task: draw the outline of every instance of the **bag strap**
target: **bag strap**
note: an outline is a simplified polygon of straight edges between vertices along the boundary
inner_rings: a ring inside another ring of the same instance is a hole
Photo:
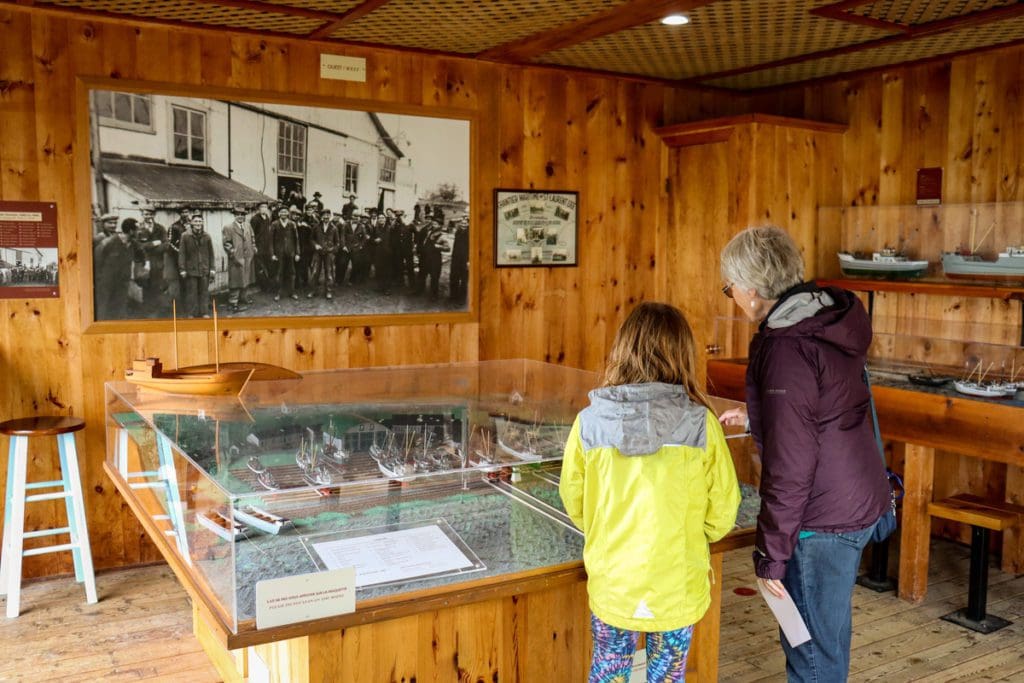
[[[889,469],[888,465],[885,458],[885,452],[880,430],[878,419],[872,392],[872,387],[868,371],[866,364],[863,373],[864,380],[868,390],[869,400],[869,404],[871,413],[876,444],[881,459],[888,479],[893,491],[893,505],[895,506],[896,501],[902,499],[904,494],[904,489],[902,479],[896,473]]]
[[[866,364],[863,371],[864,380],[868,390],[869,403],[872,419],[875,438],[878,451],[885,467],[887,468],[887,464],[885,460],[883,440],[882,441],[878,419],[872,392],[872,387],[868,371]]]

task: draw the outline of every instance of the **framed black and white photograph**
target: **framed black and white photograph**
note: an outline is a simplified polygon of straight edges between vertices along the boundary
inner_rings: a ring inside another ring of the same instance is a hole
[[[578,197],[576,192],[495,189],[495,266],[501,267],[544,266],[577,266],[578,212]]]
[[[340,317],[469,312],[471,118],[419,115],[427,110],[392,112],[275,102],[93,87],[88,90],[92,208],[93,322],[171,318],[173,306],[179,319],[210,317],[213,303],[223,318]]]

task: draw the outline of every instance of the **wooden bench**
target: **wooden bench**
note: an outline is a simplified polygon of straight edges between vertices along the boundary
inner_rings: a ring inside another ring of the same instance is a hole
[[[986,614],[989,536],[989,531],[1005,531],[1019,526],[1024,511],[1024,507],[996,501],[990,501],[968,494],[961,494],[928,504],[928,515],[970,525],[972,529],[971,556],[970,561],[968,606],[942,617],[942,619],[982,633],[991,633],[1013,623],[999,617]]]

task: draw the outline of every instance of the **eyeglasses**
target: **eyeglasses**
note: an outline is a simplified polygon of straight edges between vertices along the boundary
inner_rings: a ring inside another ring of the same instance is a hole
[[[735,283],[731,283],[724,285],[721,289],[722,294],[731,299],[733,298],[733,294],[732,289]]]

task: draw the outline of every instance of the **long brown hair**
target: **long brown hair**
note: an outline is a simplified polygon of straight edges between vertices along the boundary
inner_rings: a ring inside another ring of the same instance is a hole
[[[618,331],[609,354],[604,381],[606,386],[637,383],[660,382],[683,386],[692,400],[710,409],[710,401],[697,384],[695,376],[696,357],[695,342],[691,328],[682,312],[672,305],[658,302],[643,302],[635,307]]]

